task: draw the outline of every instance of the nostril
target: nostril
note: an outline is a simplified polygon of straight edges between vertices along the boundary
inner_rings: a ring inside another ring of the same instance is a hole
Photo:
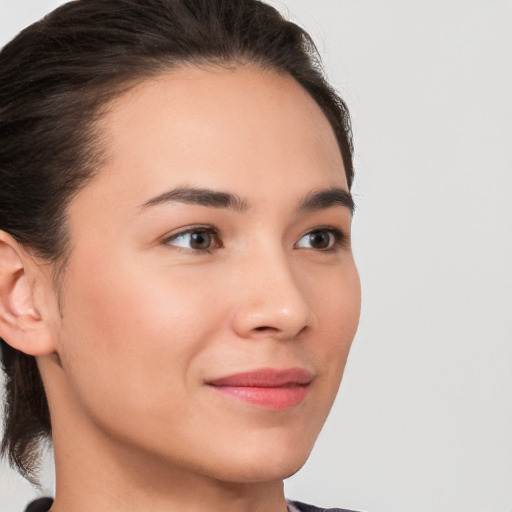
[[[274,330],[272,331],[278,330],[274,327],[268,326],[259,326],[261,327],[257,327],[253,330],[257,331]]]

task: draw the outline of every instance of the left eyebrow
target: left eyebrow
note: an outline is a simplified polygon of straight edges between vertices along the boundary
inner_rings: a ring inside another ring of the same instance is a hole
[[[342,206],[348,209],[353,216],[355,208],[355,204],[351,194],[347,190],[337,187],[333,187],[328,189],[312,192],[307,195],[299,207],[299,211],[307,212],[311,212],[329,208],[336,206]]]

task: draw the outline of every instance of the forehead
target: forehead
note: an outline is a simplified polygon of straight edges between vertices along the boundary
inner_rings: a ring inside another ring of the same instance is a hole
[[[179,68],[145,80],[112,102],[100,125],[101,138],[106,152],[106,163],[92,186],[102,188],[104,193],[120,197],[131,190],[140,198],[155,196],[171,186],[194,186],[226,189],[226,185],[236,186],[239,194],[265,195],[265,191],[291,189],[297,184],[297,195],[303,195],[305,189],[329,186],[347,186],[341,157],[335,136],[327,119],[318,105],[292,77],[247,65],[233,68],[214,66],[202,68],[192,66]]]

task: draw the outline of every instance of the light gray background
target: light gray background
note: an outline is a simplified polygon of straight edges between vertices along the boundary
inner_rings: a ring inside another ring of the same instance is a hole
[[[355,190],[358,208],[354,223],[355,250],[363,285],[362,319],[337,402],[307,466],[286,483],[288,496],[321,505],[342,506],[370,512],[512,512],[512,239],[512,2],[505,0],[290,0],[273,2],[311,32],[323,54],[330,77],[351,107],[355,134],[357,179]],[[0,43],[4,43],[21,28],[62,2],[55,0],[0,0]],[[19,512],[35,492],[11,471],[0,466],[0,512]],[[50,462],[44,476],[47,492],[51,492],[53,481]]]

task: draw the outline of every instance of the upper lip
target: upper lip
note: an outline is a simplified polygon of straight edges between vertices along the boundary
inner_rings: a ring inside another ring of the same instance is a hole
[[[215,386],[238,387],[281,387],[297,385],[307,385],[313,380],[313,374],[309,371],[303,368],[296,367],[296,368],[283,369],[263,368],[245,372],[236,373],[207,381],[207,384]]]

